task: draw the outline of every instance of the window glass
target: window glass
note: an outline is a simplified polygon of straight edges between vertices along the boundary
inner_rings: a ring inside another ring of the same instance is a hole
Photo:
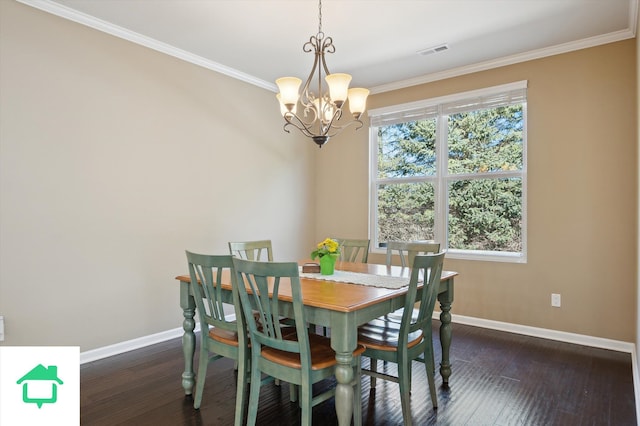
[[[448,172],[452,174],[461,173],[482,173],[509,170],[521,170],[523,162],[522,150],[523,146],[523,121],[522,104],[504,107],[459,113],[448,116]]]
[[[371,234],[374,249],[384,247],[387,241],[436,240],[453,257],[486,258],[492,260],[526,261],[526,89],[526,81],[481,90],[371,111]]]
[[[436,119],[413,121],[378,127],[378,178],[396,178],[400,177],[434,175],[436,171],[435,138]]]
[[[378,242],[384,246],[385,242],[392,241],[430,240],[434,238],[434,185],[429,182],[416,182],[414,183],[384,184],[378,185],[377,196],[378,202]]]
[[[450,183],[448,191],[449,210],[448,215],[448,243],[450,249],[493,251],[518,252],[522,250],[521,228],[522,216],[522,180],[518,178],[506,179],[475,179],[454,181]]]

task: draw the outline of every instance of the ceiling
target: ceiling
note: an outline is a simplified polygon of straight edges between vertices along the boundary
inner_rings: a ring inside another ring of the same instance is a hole
[[[368,87],[375,93],[523,61],[635,37],[638,0],[324,0],[322,4],[322,31],[333,39],[336,51],[326,57],[330,72],[346,72],[353,75],[352,87]],[[274,91],[276,78],[284,76],[308,77],[314,55],[302,52],[302,45],[318,32],[318,2],[313,0],[17,0],[26,4]],[[439,53],[421,54],[417,52],[444,45],[449,48]]]

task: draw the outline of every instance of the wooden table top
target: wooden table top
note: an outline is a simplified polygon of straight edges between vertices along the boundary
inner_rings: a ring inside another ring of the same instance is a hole
[[[392,289],[363,285],[300,277],[304,305],[342,312],[352,312],[383,301],[394,298],[406,293],[407,287]],[[335,266],[336,270],[350,271],[375,275],[395,277],[410,277],[410,268],[403,268],[399,266],[390,266],[366,263],[354,263],[338,261]],[[291,293],[287,282],[283,278],[280,285],[280,300],[290,301]],[[449,271],[443,271],[441,280],[445,281],[457,275],[457,272]],[[223,288],[228,287],[230,291],[230,276],[226,273],[223,277]],[[175,278],[182,282],[190,282],[190,275],[182,275]],[[309,260],[299,262],[300,266]]]

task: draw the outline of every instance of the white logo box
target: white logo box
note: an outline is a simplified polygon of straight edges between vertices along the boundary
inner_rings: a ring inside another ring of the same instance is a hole
[[[35,346],[23,347],[0,346],[0,426],[59,425],[72,426],[80,424],[80,349],[75,346]]]

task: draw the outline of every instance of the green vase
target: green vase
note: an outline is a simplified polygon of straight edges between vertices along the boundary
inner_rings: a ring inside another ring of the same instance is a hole
[[[337,255],[325,255],[319,258],[320,270],[322,275],[331,275],[334,273],[334,269],[337,258]]]

